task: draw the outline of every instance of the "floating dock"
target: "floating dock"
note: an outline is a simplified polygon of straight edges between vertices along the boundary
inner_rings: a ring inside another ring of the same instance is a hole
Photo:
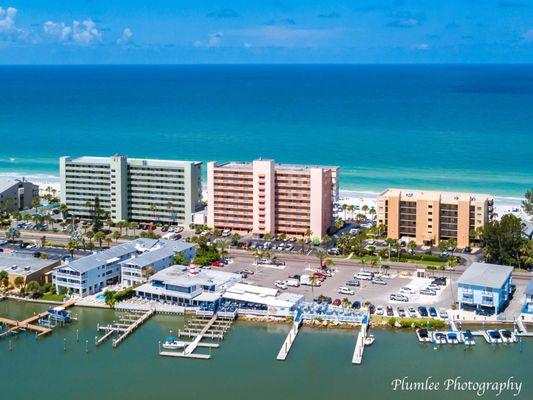
[[[360,331],[357,336],[356,343],[352,359],[352,364],[357,364],[357,365],[361,364],[365,345],[365,340],[367,333],[369,318],[369,313],[367,313],[363,318]]]
[[[277,361],[285,361],[292,346],[299,332],[300,327],[303,319],[303,312],[300,310],[298,310],[292,326],[277,356]]]

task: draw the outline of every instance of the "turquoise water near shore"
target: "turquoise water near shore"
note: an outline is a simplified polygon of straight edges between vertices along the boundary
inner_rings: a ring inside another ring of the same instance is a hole
[[[393,186],[489,192],[501,196],[520,197],[533,182],[533,66],[336,66],[332,65],[285,66],[0,66],[0,174],[23,174],[47,179],[58,175],[57,156],[126,154],[132,157],[144,157],[207,160],[249,160],[259,157],[274,158],[281,162],[333,164],[342,166],[341,185],[343,189],[377,191]]]
[[[9,340],[0,339],[0,375],[2,379],[1,398],[53,400],[58,399],[145,399],[192,398],[230,400],[246,398],[262,399],[371,399],[477,399],[474,392],[445,391],[427,392],[397,392],[391,390],[391,380],[407,376],[414,380],[424,380],[430,375],[435,382],[460,376],[465,380],[480,381],[505,381],[510,377],[523,384],[520,396],[514,397],[507,391],[497,398],[531,398],[533,365],[531,361],[533,340],[526,341],[523,353],[517,346],[500,346],[495,349],[481,342],[472,351],[464,351],[462,346],[447,346],[435,351],[433,347],[418,343],[413,332],[396,332],[375,329],[376,343],[366,349],[362,366],[352,366],[351,361],[355,340],[355,330],[319,330],[303,328],[287,360],[279,363],[275,358],[289,329],[287,325],[272,325],[237,322],[219,348],[214,350],[210,361],[163,358],[157,355],[157,341],[183,326],[184,317],[156,315],[115,349],[108,342],[95,350],[94,343],[96,324],[113,321],[115,313],[111,310],[72,308],[79,320],[63,328],[57,328],[50,336],[37,339],[32,334],[22,333],[12,338],[13,350],[9,352]],[[42,305],[0,301],[0,315],[21,319],[47,307]],[[85,340],[89,340],[89,352],[85,354]],[[494,393],[487,393],[483,398],[495,398]],[[67,338],[67,352],[62,349]],[[80,342],[75,342],[78,329]]]

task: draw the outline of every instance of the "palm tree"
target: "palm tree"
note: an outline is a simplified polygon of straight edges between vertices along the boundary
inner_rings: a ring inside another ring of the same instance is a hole
[[[344,221],[342,219],[338,219],[335,223],[335,227],[339,230],[343,228],[344,226]]]
[[[223,259],[227,256],[228,253],[227,250],[226,250],[229,245],[229,243],[228,241],[224,239],[219,239],[221,240],[217,240],[216,245],[218,247],[219,251],[220,258]]]
[[[235,233],[231,236],[231,240],[232,244],[236,244],[240,241],[241,237],[239,234]]]
[[[366,214],[369,209],[368,205],[364,204],[361,209],[365,214],[365,218],[366,216]]]
[[[31,294],[33,295],[34,294],[40,290],[40,286],[39,283],[33,280],[33,281],[28,282],[26,286],[26,291]]]
[[[119,240],[121,236],[121,233],[119,231],[115,231],[111,234],[112,238],[116,241],[114,242],[118,242],[118,238]]]
[[[267,232],[267,233],[264,234],[263,237],[264,240],[267,241],[271,240],[272,236],[271,234]]]
[[[135,237],[136,233],[136,229],[138,228],[138,224],[135,222],[133,221],[129,223],[129,228],[133,230],[133,234]]]
[[[59,211],[61,212],[63,220],[64,219],[66,219],[66,215],[68,211],[68,208],[66,204],[62,203],[59,207]]]
[[[330,236],[326,235],[323,238],[322,236],[321,242],[327,246],[328,244],[332,242],[332,238]]]
[[[414,240],[410,240],[407,245],[408,250],[414,251],[415,249],[416,251],[417,246],[416,242]]]
[[[108,248],[109,248],[112,241],[112,238],[109,236],[105,236],[104,240],[105,240],[106,243]]]
[[[355,206],[353,205],[349,205],[348,208],[348,210],[351,214],[351,216],[350,220],[353,220],[354,219],[353,214],[355,210]]]
[[[351,304],[350,300],[346,297],[345,296],[342,300],[341,306],[344,308],[348,308],[352,305]]]
[[[102,242],[106,239],[106,235],[101,231],[99,231],[94,234],[94,240],[98,241],[100,249],[102,249]]]
[[[92,242],[92,241],[95,235],[95,233],[91,231],[89,231],[84,234],[89,240],[89,242],[93,243]]]
[[[313,300],[314,298],[314,288],[317,283],[319,279],[316,275],[310,275],[309,278],[309,283],[311,286],[312,294]]]
[[[347,209],[350,207],[346,204],[342,204],[342,207],[341,205],[343,212],[344,218],[342,219],[347,220]]]
[[[319,259],[320,267],[321,268],[325,267],[324,266],[324,260],[327,256],[327,254],[325,250],[321,248],[317,248],[316,250],[315,248],[314,255]]]
[[[389,262],[391,258],[391,246],[395,244],[396,241],[394,239],[390,238],[386,238],[385,241],[388,247],[388,258]]]
[[[74,254],[74,253],[77,248],[78,248],[77,244],[73,241],[69,241],[67,244],[66,248],[69,252],[71,256],[72,259]]]
[[[170,201],[166,203],[166,207],[169,212],[171,215],[171,220],[174,225],[175,223],[175,219],[174,204]]]
[[[371,216],[373,220],[375,220],[377,215],[377,213],[375,209],[376,208],[371,208],[369,211],[369,213]]]
[[[311,229],[309,228],[308,227],[305,231],[304,236],[308,238],[310,240],[313,233]]]
[[[157,206],[155,204],[151,204],[150,207],[150,211],[152,211],[153,215],[153,219],[154,225],[157,221],[156,220]]]
[[[302,254],[306,253],[305,252],[305,250],[306,240],[303,238],[299,238],[301,239],[298,239],[297,243],[301,246]]]

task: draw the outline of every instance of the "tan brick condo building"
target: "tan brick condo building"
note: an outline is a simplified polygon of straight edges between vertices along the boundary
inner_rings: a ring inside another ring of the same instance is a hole
[[[338,192],[338,167],[278,164],[271,160],[258,159],[251,163],[231,162],[218,164],[214,162],[207,163],[208,201],[208,226],[220,229],[226,228],[242,232],[250,232],[257,235],[285,233],[289,235],[303,235],[307,229],[311,229],[313,237],[323,237],[332,223],[333,216],[332,207]]]
[[[472,233],[476,228],[481,227],[492,218],[494,196],[483,194],[476,194],[404,189],[389,189],[379,195],[377,201],[377,220],[379,224],[386,224],[388,237],[393,239],[412,238],[420,245],[438,244],[441,240],[456,239],[458,248],[470,246]]]

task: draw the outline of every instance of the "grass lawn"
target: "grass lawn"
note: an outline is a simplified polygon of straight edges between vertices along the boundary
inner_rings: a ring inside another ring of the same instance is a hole
[[[400,262],[403,262],[423,265],[432,266],[443,266],[447,265],[447,261],[433,261],[427,260],[407,259],[401,258]],[[360,260],[364,259],[368,263],[374,260],[379,261],[379,256],[375,255],[371,256],[367,256],[361,257],[353,255],[351,258],[353,259]],[[397,258],[392,256],[390,262],[397,262]],[[387,259],[383,259],[382,264],[389,262]]]
[[[64,298],[64,295],[47,293],[38,299],[40,300],[51,301],[55,301],[62,302]]]

